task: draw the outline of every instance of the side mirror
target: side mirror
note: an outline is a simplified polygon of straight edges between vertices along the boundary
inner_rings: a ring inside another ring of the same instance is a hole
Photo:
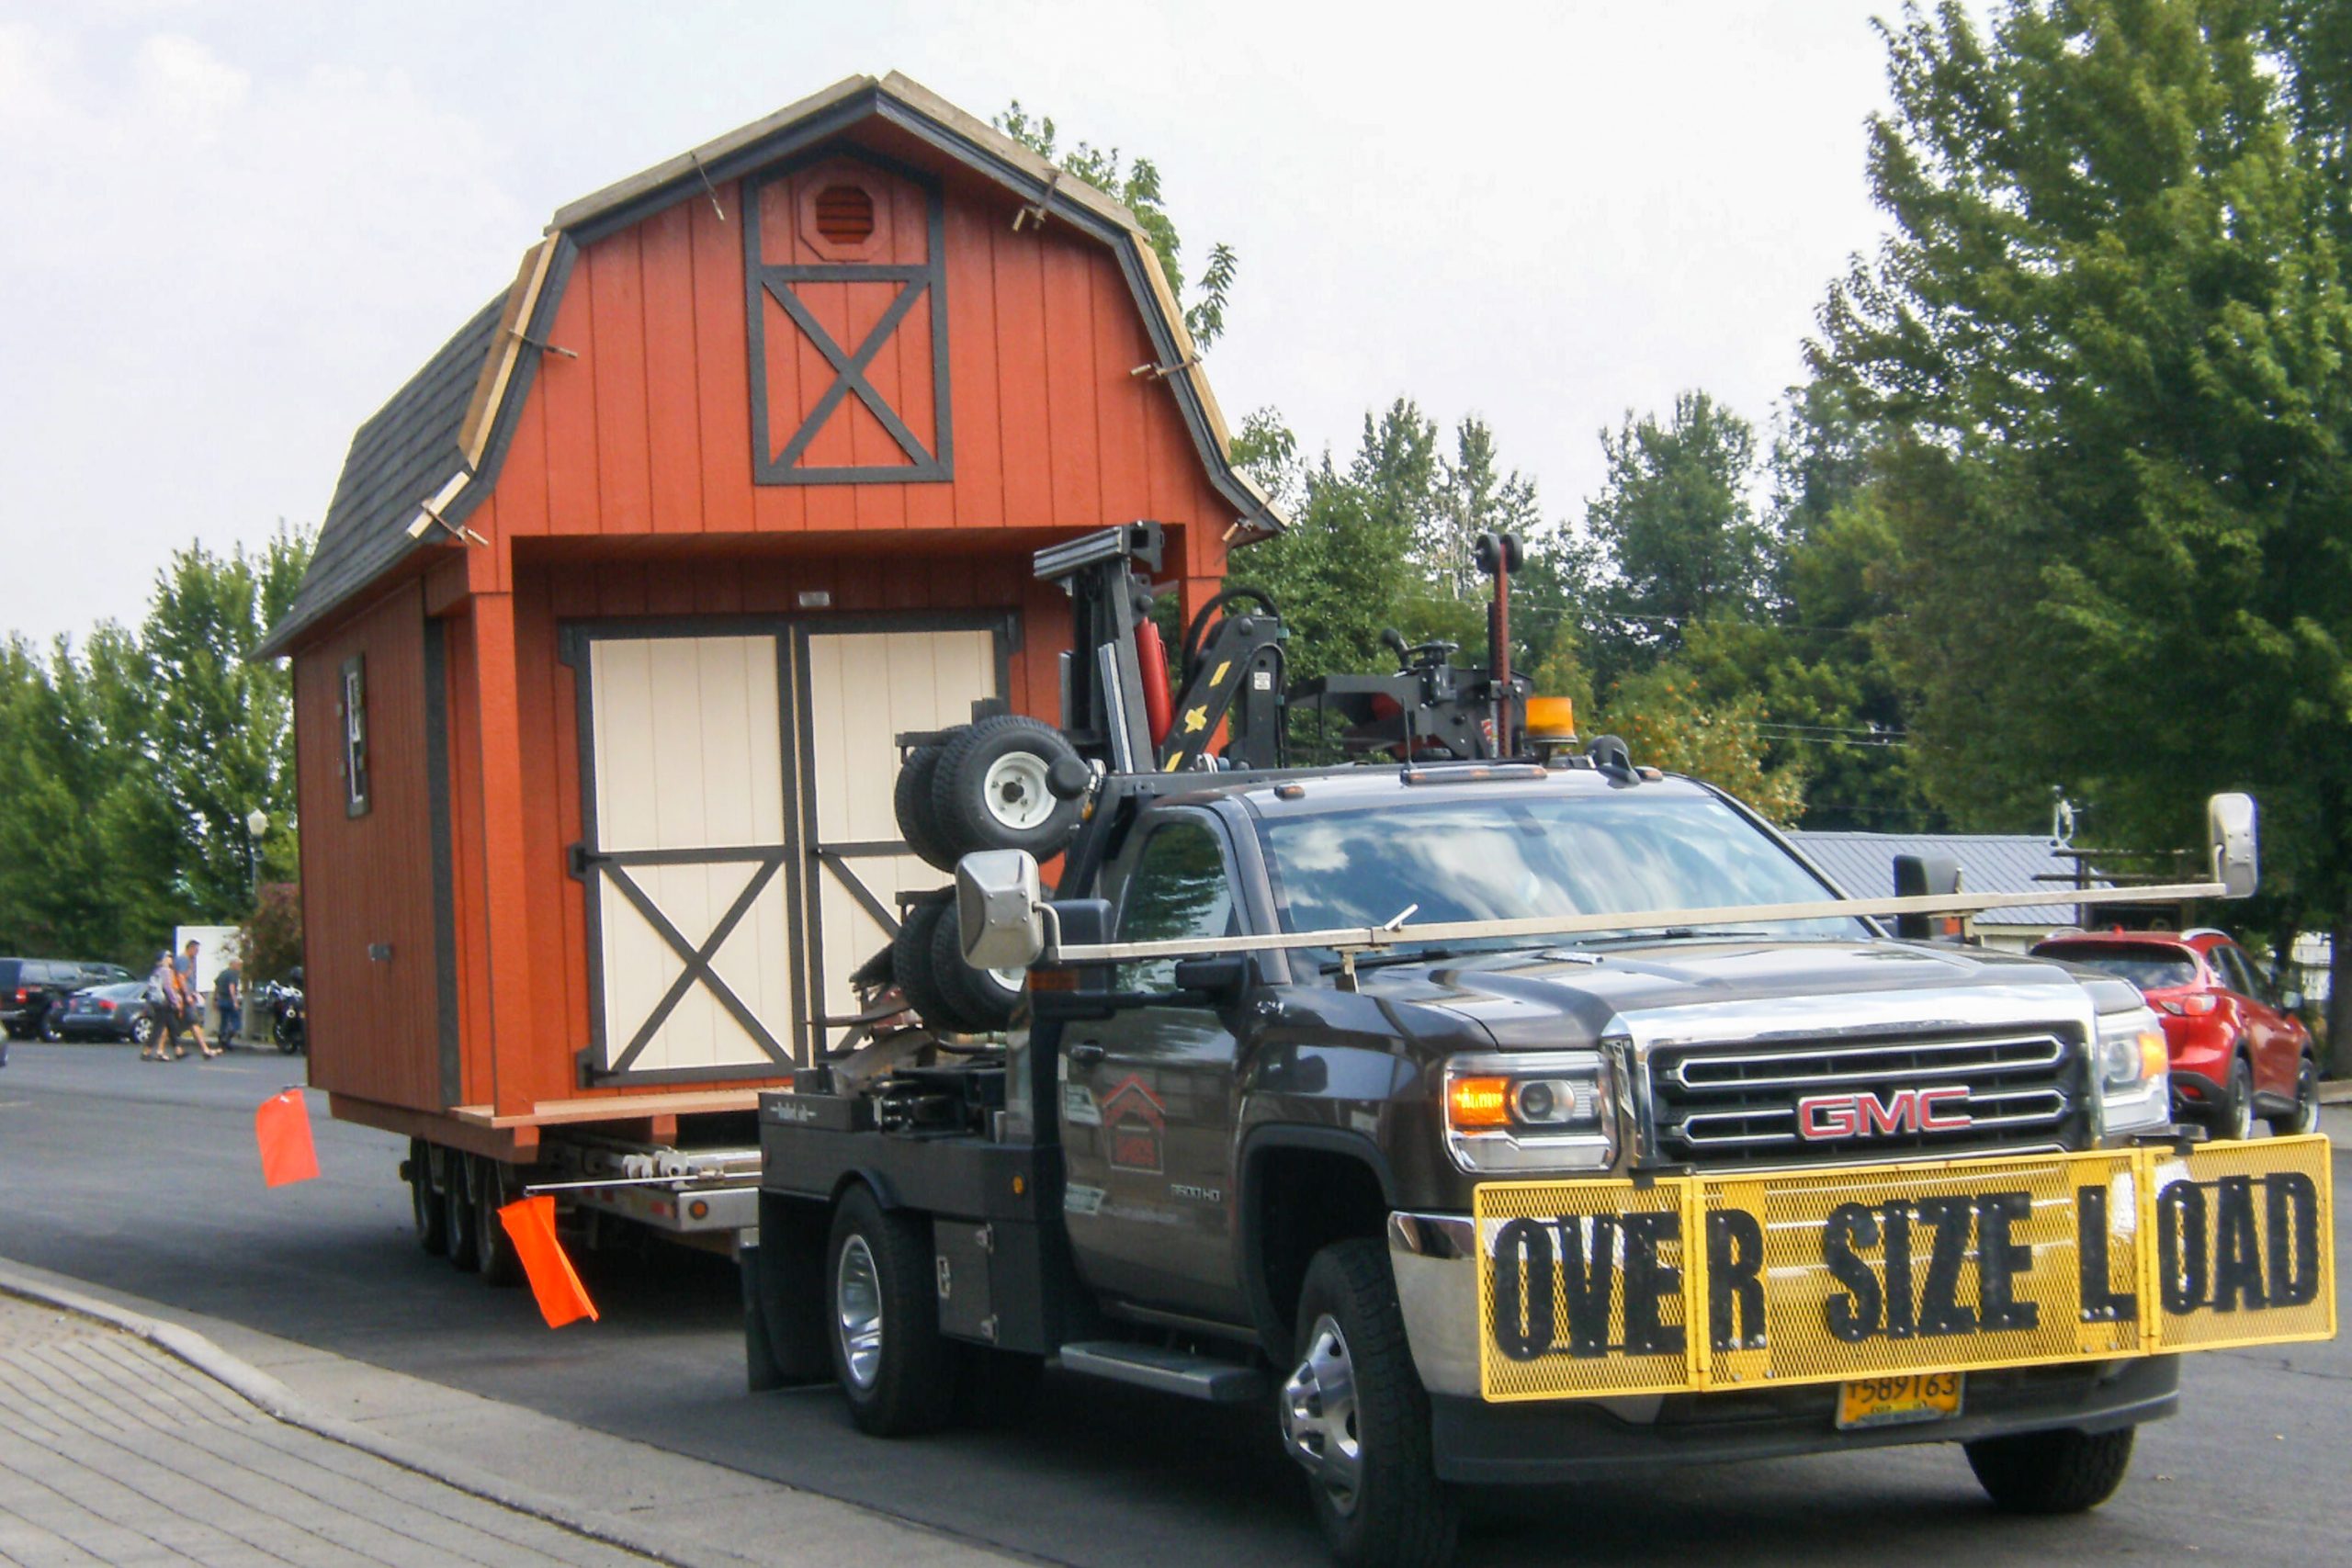
[[[2212,879],[2224,886],[2224,897],[2234,899],[2251,897],[2258,886],[2258,857],[2256,803],[2251,796],[2242,793],[2217,794],[2209,800],[2209,839],[2211,846]]]
[[[956,913],[964,959],[970,966],[983,969],[1026,970],[1045,951],[1045,929],[1039,870],[1035,858],[1024,850],[975,852],[961,858],[956,873]]]
[[[1248,977],[1247,959],[1241,954],[1220,954],[1179,960],[1173,969],[1173,984],[1179,991],[1202,993],[1218,1007],[1237,1005],[1246,989]]]
[[[1893,857],[1893,881],[1895,897],[1954,897],[1961,891],[1962,869],[1957,859],[1950,856],[1905,854]],[[1896,917],[1897,936],[1905,940],[1924,941],[1932,939],[1938,917],[1924,915],[1905,915]]]

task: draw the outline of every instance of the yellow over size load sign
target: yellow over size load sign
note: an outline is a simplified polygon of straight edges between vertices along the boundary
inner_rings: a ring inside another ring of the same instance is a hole
[[[1795,1383],[2119,1358],[2334,1336],[2336,1327],[2328,1141],[2317,1135],[2198,1146],[1676,1178],[1492,1183],[1476,1190],[1482,1393],[1492,1402]]]

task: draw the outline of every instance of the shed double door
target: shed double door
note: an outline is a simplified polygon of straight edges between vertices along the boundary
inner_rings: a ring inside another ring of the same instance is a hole
[[[588,886],[592,1026],[585,1077],[594,1081],[777,1077],[839,1038],[856,1001],[847,976],[895,934],[899,895],[944,882],[899,840],[892,801],[899,759],[895,735],[957,723],[999,689],[999,637],[987,628],[924,626],[839,632],[778,624],[773,629],[642,636],[599,628],[582,631],[583,832],[579,868]]]

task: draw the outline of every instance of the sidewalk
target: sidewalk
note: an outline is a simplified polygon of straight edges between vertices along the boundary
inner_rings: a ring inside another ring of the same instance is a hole
[[[693,1568],[785,1568],[850,1562],[972,1568],[1015,1561],[989,1549],[865,1508],[331,1354],[0,1259],[0,1563],[642,1564],[652,1561]]]

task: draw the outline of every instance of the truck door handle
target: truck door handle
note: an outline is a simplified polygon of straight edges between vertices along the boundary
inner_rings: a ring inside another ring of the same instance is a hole
[[[1102,1061],[1105,1054],[1104,1047],[1098,1043],[1087,1042],[1071,1045],[1067,1052],[1068,1059],[1075,1066],[1091,1066]]]

